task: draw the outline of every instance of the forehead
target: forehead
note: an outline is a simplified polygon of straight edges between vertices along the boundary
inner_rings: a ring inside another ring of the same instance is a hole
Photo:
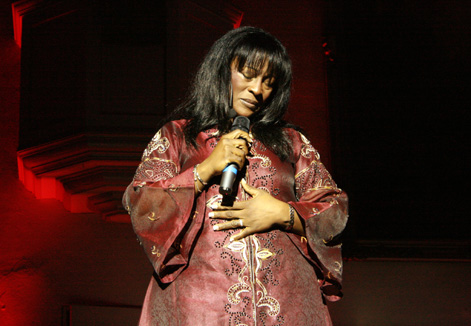
[[[274,77],[275,73],[274,64],[272,63],[267,55],[259,54],[254,54],[247,57],[237,57],[232,61],[231,68],[235,68],[241,72],[244,68],[249,68],[268,76]]]

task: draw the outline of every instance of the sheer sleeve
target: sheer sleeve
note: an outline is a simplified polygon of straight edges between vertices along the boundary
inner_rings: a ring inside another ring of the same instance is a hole
[[[181,126],[174,121],[165,125],[153,138],[145,150],[132,182],[127,188],[123,197],[123,204],[130,215],[133,227],[138,239],[161,281],[165,283],[173,281],[188,263],[189,253],[197,233],[202,224],[202,218],[198,218],[194,212],[193,207],[195,203],[193,165],[183,170],[184,154],[188,149],[185,143]]]
[[[341,298],[342,266],[341,245],[338,241],[338,237],[345,227],[348,216],[348,201],[346,193],[339,189],[320,159],[319,153],[315,150],[307,138],[298,132],[294,132],[293,145],[296,159],[295,168],[295,180],[297,201],[289,202],[297,212],[305,227],[306,237],[302,237],[289,233],[290,237],[307,258],[321,269],[323,275],[318,275],[320,284],[325,297],[332,302]]]

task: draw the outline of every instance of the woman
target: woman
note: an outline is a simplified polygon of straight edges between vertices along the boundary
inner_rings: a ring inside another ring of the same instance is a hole
[[[291,80],[291,64],[285,49],[277,39],[259,28],[244,27],[230,31],[215,43],[197,72],[189,99],[157,133],[147,147],[133,181],[125,192],[123,202],[131,217],[134,230],[155,270],[145,298],[140,325],[331,325],[324,298],[335,301],[340,298],[342,262],[337,236],[345,226],[347,215],[347,197],[336,185],[320,160],[317,152],[303,135],[283,120],[289,100]],[[220,174],[231,161],[240,167],[232,197],[221,196],[219,192]],[[249,117],[251,124],[249,133],[238,129],[230,132],[234,110],[236,115]]]

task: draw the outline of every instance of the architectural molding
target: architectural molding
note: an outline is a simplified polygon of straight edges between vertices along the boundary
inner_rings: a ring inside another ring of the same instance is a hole
[[[104,219],[117,222],[130,221],[127,213],[121,206],[121,197],[126,187],[129,183],[139,162],[140,156],[145,144],[149,139],[148,135],[88,134],[82,134],[26,149],[18,152],[18,164],[19,178],[28,190],[32,192],[37,199],[48,199],[52,198],[61,201],[66,209],[73,213],[85,213],[96,212],[101,214]]]

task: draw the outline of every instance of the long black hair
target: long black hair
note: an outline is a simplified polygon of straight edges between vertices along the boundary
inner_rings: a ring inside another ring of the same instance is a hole
[[[284,46],[272,35],[261,29],[253,27],[242,27],[230,31],[215,42],[202,62],[192,84],[188,99],[174,112],[169,120],[180,118],[188,119],[185,129],[185,138],[187,143],[196,147],[195,140],[198,133],[216,125],[221,133],[229,132],[231,126],[230,111],[232,105],[229,94],[231,94],[231,64],[235,63],[237,68],[240,72],[246,65],[260,71],[268,62],[268,75],[275,79],[272,92],[262,108],[250,116],[252,134],[266,146],[272,150],[284,161],[291,153],[291,146],[290,141],[283,131],[287,124],[283,119],[287,109],[290,96],[292,76],[291,62]]]

